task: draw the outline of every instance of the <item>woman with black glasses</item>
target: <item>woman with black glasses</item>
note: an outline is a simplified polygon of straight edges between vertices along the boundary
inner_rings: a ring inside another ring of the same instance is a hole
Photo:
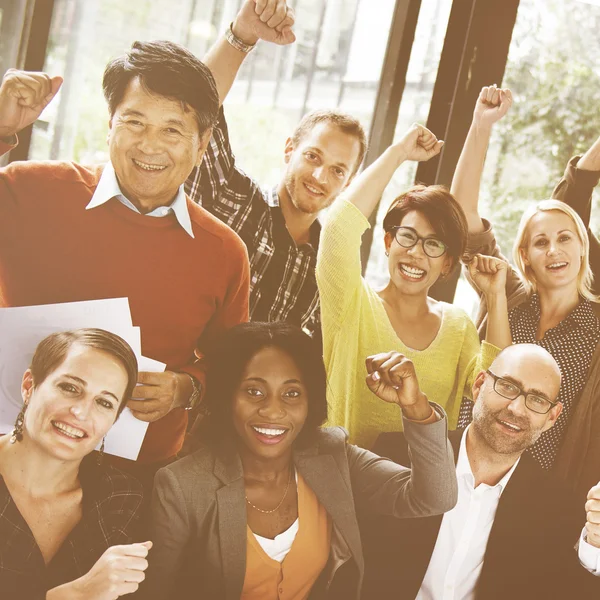
[[[415,124],[400,142],[389,147],[370,167],[360,174],[332,209],[321,236],[316,272],[320,295],[324,353],[329,385],[330,423],[344,426],[349,432],[351,442],[370,448],[379,433],[402,430],[402,422],[390,407],[374,402],[365,385],[365,357],[391,349],[397,350],[413,361],[424,392],[446,409],[450,429],[455,429],[462,396],[469,395],[474,376],[490,365],[500,349],[511,343],[506,334],[505,262],[497,261],[487,267],[493,273],[487,276],[476,273],[490,310],[490,324],[486,341],[481,345],[474,325],[464,311],[450,304],[433,300],[427,295],[435,282],[449,275],[457,264],[464,250],[467,236],[467,224],[463,211],[448,191],[440,186],[415,186],[394,200],[383,221],[390,282],[380,291],[373,290],[361,276],[360,246],[362,234],[370,226],[368,220],[397,168],[406,160],[428,160],[439,153],[443,144],[430,130]]]

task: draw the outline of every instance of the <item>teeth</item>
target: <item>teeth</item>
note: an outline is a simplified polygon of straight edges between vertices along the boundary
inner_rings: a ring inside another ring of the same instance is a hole
[[[137,160],[133,159],[133,162],[138,166],[145,170],[150,171],[158,171],[163,170],[167,167],[163,165],[153,165],[145,163],[143,163]]]
[[[324,193],[320,190],[311,186],[310,185],[305,183],[306,188],[313,193],[317,194],[321,194]]]
[[[276,436],[281,435],[287,431],[284,429],[265,428],[259,427],[253,427],[254,430],[264,435]]]
[[[421,278],[425,273],[425,271],[417,268],[406,265],[400,265],[401,270],[407,275],[412,278],[417,279]]]
[[[74,428],[61,422],[53,421],[53,426],[65,433],[71,437],[78,439],[85,437],[85,432],[76,428]]]
[[[549,264],[547,268],[553,269],[555,268],[559,268],[567,265],[567,263],[565,262],[559,262],[555,263]]]
[[[515,431],[521,431],[521,428],[513,424],[503,421],[501,421],[502,424],[506,426]]]

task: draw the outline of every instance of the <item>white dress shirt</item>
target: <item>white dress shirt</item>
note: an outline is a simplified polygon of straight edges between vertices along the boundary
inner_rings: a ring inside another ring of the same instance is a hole
[[[140,214],[140,212],[131,201],[126,198],[120,189],[116,175],[112,164],[108,162],[103,171],[95,191],[86,209],[92,209],[105,203],[115,197],[124,205],[130,209]],[[151,217],[163,217],[173,212],[182,228],[194,239],[191,220],[187,206],[187,202],[183,184],[179,188],[174,201],[168,206],[160,206],[145,215]]]
[[[416,600],[469,600],[474,598],[474,592],[482,567],[488,540],[500,498],[520,459],[516,462],[498,484],[491,486],[482,483],[475,488],[473,475],[468,458],[466,448],[467,429],[462,438],[459,451],[456,470],[458,485],[458,500],[456,506],[444,515],[431,559]]]
[[[489,537],[499,502],[502,494],[520,460],[520,457],[502,479],[494,487],[483,483],[474,488],[474,478],[467,455],[466,440],[469,426],[461,439],[456,470],[458,485],[458,501],[453,509],[444,514],[432,556],[416,600],[473,600],[477,582],[480,576]],[[592,546],[583,540],[583,533],[579,545],[579,560],[588,571],[600,576],[600,549]]]

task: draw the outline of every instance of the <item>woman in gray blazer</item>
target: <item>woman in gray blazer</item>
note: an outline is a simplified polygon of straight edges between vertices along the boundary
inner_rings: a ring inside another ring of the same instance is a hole
[[[453,507],[458,496],[454,463],[447,437],[446,414],[420,391],[412,362],[394,351],[366,358],[366,384],[382,401],[398,403],[404,419],[405,436],[411,448],[412,471],[346,442],[347,433],[341,428],[321,428],[326,418],[326,374],[316,343],[296,327],[281,323],[246,323],[227,332],[206,359],[207,371],[205,406],[208,411],[199,435],[202,446],[194,453],[158,471],[153,496],[153,543],[143,597],[224,600],[252,599],[359,598],[363,572],[363,557],[355,510],[360,507],[401,518],[439,514]],[[309,493],[314,500],[311,519],[304,499]],[[306,552],[309,523],[311,528],[310,552]],[[326,520],[318,528],[317,512]]]

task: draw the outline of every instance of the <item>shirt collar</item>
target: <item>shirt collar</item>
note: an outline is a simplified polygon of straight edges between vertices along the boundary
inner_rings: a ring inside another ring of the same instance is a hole
[[[318,217],[311,226],[310,231],[310,245],[316,250],[318,249],[321,230],[321,225]],[[267,205],[272,208],[280,207],[280,202],[276,186],[272,188],[267,190],[264,195]],[[281,214],[282,218],[283,220],[283,214]]]
[[[467,434],[471,424],[468,425],[461,439],[456,468],[456,473],[457,479],[464,478],[466,479],[472,488],[474,488],[474,476],[469,462],[466,444]],[[520,456],[511,468],[495,486],[489,486],[487,487],[498,488],[500,496],[503,492],[519,462],[521,457]]]
[[[116,197],[120,202],[135,212],[141,214],[137,208],[123,194],[119,186],[117,178],[112,164],[108,162],[103,170],[99,181],[90,201],[86,207],[86,210],[95,208],[104,204],[111,199]],[[173,212],[182,228],[187,232],[190,237],[194,238],[190,215],[187,206],[187,201],[183,185],[181,185],[178,190],[175,200],[168,206],[160,206],[144,216],[155,217],[163,217]]]

